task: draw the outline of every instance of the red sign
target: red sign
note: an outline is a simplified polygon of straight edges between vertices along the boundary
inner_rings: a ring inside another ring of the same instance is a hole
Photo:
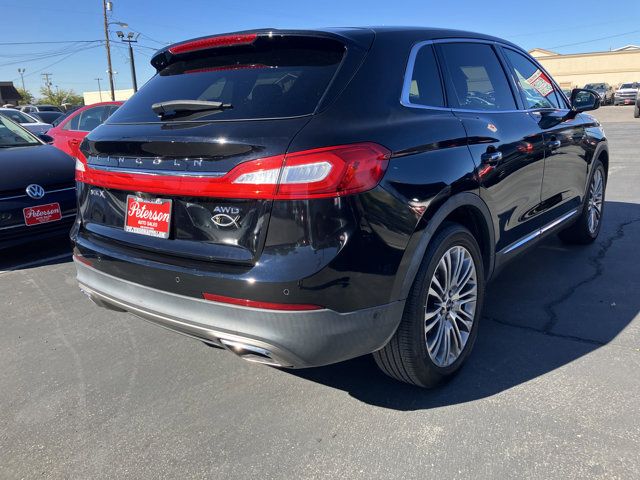
[[[162,238],[168,238],[170,225],[172,200],[164,199],[147,200],[135,196],[127,196],[127,209],[124,229],[128,232]]]
[[[31,207],[25,208],[24,207],[23,212],[26,226],[30,226],[42,224],[61,220],[62,216],[59,202]]]
[[[526,80],[537,92],[546,97],[553,92],[553,87],[551,82],[547,76],[540,70],[536,70],[532,76],[526,79]]]

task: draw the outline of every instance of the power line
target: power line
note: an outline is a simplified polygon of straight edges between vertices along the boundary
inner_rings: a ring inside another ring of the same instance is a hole
[[[578,42],[567,44],[550,47],[548,49],[555,49],[567,47],[580,45],[609,39],[633,34],[640,33],[640,30],[635,30],[629,32],[607,36],[589,40]]]
[[[62,58],[61,58],[54,62],[41,68],[30,73],[25,75],[25,77],[28,77],[39,73],[49,68],[58,64],[72,56],[82,51],[90,50],[98,47],[101,45],[95,45],[93,46],[87,47],[81,50],[75,51],[70,53]]]
[[[49,41],[27,42],[0,42],[0,45],[26,45],[47,44],[56,44],[79,43],[93,43],[102,40],[74,40],[72,41]]]

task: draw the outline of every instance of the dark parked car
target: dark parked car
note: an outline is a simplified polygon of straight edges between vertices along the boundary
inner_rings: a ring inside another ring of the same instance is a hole
[[[59,235],[67,235],[74,220],[76,209],[74,170],[74,160],[56,148],[45,144],[38,138],[8,118],[0,116],[0,168],[2,172],[0,176],[0,249],[29,241]]]
[[[45,123],[53,125],[55,121],[64,115],[62,112],[54,111],[42,111],[40,112],[34,112],[30,113],[31,116],[40,120]]]
[[[79,285],[98,305],[134,314],[212,345],[224,347],[248,360],[287,367],[320,366],[374,352],[375,361],[390,377],[428,387],[453,374],[468,356],[478,332],[486,282],[503,264],[557,231],[567,243],[592,243],[600,229],[608,162],[607,143],[597,120],[581,112],[599,107],[599,97],[591,91],[573,90],[571,105],[548,74],[525,51],[508,42],[485,35],[437,29],[355,28],[314,31],[262,30],[195,39],[160,50],[150,61],[159,73],[82,142],[77,172],[80,213],[72,232]]]
[[[606,83],[589,83],[584,86],[584,89],[596,91],[599,94],[601,103],[603,105],[610,105],[614,103],[614,90],[612,86]]]
[[[53,105],[27,105],[20,107],[21,111],[29,113],[41,112],[46,111],[59,112],[63,113],[60,107]]]

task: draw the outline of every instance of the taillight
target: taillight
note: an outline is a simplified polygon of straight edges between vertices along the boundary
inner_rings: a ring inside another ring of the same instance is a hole
[[[391,153],[382,146],[372,143],[357,144],[323,148],[287,154],[282,168],[266,169],[260,167],[255,161],[242,164],[244,172],[231,181],[240,188],[251,185],[277,185],[273,198],[278,199],[300,199],[342,196],[366,191],[376,186],[383,176]]]
[[[214,178],[182,175],[145,175],[126,171],[111,172],[92,168],[80,160],[76,169],[76,180],[101,187],[170,195],[182,195],[206,197],[252,199],[305,199],[344,196],[372,189],[379,183],[386,170],[391,152],[376,143],[360,143],[331,147],[327,147],[264,158],[241,163],[223,176]]]
[[[278,187],[276,197],[281,199],[312,198],[342,196],[362,192],[374,188],[381,180],[387,167],[391,152],[382,146],[372,143],[356,144],[322,148],[289,154],[285,155],[285,163]]]
[[[186,42],[170,47],[169,52],[175,55],[195,51],[212,48],[233,46],[253,43],[257,37],[257,33],[252,33],[246,34],[227,35],[205,38]]]

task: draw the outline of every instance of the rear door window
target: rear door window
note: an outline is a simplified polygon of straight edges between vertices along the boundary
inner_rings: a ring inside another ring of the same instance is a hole
[[[410,80],[410,84],[404,86],[409,91],[404,93],[404,97],[410,104],[426,106],[441,107],[445,106],[443,89],[434,51],[432,45],[423,45],[416,53]]]
[[[234,47],[216,48],[179,56],[177,60],[156,74],[144,87],[113,114],[108,123],[151,122],[161,121],[151,107],[155,103],[176,100],[199,100],[221,102],[232,106],[221,110],[193,113],[176,118],[171,121],[258,119],[300,116],[313,113],[337,71],[345,51],[344,45],[336,40],[323,38],[286,36],[282,37],[258,37],[254,44]]]
[[[530,60],[523,55],[511,49],[504,48],[503,52],[513,68],[515,78],[520,89],[522,98],[526,109],[531,109],[550,108],[557,109],[562,108],[551,79]]]
[[[70,131],[78,130],[78,127],[80,119],[81,114],[76,114],[76,115],[69,119],[69,121],[63,126],[63,130],[72,130]]]
[[[438,46],[446,66],[448,99],[451,107],[472,110],[498,111],[515,110],[516,105],[509,82],[493,47],[486,43],[456,43],[442,44]]]

